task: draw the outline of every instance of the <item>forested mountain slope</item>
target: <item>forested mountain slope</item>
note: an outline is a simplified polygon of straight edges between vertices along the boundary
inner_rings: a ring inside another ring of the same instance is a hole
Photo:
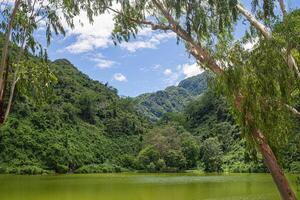
[[[143,94],[139,96],[135,99],[137,104],[137,110],[142,113],[148,117],[152,120],[155,121],[162,117],[164,113],[170,112],[174,112],[183,111],[184,107],[191,101],[195,99],[195,97],[203,93],[207,88],[207,82],[210,76],[208,72],[204,72],[196,76],[188,78],[180,82],[177,86],[173,86],[169,87],[164,90],[159,91],[152,93]]]
[[[0,166],[36,166],[40,168],[54,170],[58,172],[74,171],[82,166],[89,164],[98,164],[106,162],[113,162],[118,160],[124,152],[134,154],[138,152],[140,147],[140,136],[144,131],[147,124],[143,117],[138,115],[133,108],[132,101],[128,99],[120,98],[117,94],[115,89],[96,81],[91,80],[88,76],[78,71],[69,61],[63,59],[54,61],[51,66],[58,80],[54,88],[52,93],[47,100],[39,104],[34,103],[32,99],[17,93],[13,107],[12,113],[7,123],[1,128],[0,137]]]

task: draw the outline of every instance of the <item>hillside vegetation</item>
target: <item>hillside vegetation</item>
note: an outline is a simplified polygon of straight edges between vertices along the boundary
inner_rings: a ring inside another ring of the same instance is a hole
[[[0,172],[5,173],[34,174],[55,172],[60,173],[78,173],[117,172],[129,170],[135,170],[153,172],[170,172],[197,169],[207,172],[262,172],[266,171],[259,154],[246,150],[251,147],[242,139],[240,131],[231,115],[223,98],[207,88],[207,83],[204,78],[206,73],[182,81],[177,87],[171,87],[153,94],[142,95],[136,99],[122,98],[117,95],[117,90],[108,85],[92,80],[88,76],[78,71],[68,60],[63,59],[52,62],[51,67],[57,78],[57,82],[48,98],[38,103],[17,91],[11,116],[7,122],[0,130]],[[293,140],[277,151],[286,170],[300,172],[300,148],[299,139]],[[151,105],[160,105],[162,110],[157,116],[149,109],[154,107],[141,106],[141,99]],[[291,138],[300,137],[299,130],[291,134]],[[141,114],[141,108],[147,109],[146,116]],[[150,116],[155,116],[156,122],[151,122],[154,118]]]
[[[17,94],[14,104],[14,108],[11,116],[8,122],[1,128],[0,137],[0,162],[3,168],[8,167],[8,170],[16,170],[15,167],[32,166],[37,166],[38,168],[54,170],[57,172],[62,172],[73,171],[87,164],[101,164],[107,161],[112,162],[117,162],[124,152],[135,154],[140,148],[140,135],[144,132],[146,127],[144,118],[136,113],[133,108],[132,101],[118,97],[116,90],[108,86],[92,80],[77,70],[71,63],[66,60],[57,60],[51,65],[58,80],[52,93],[46,101],[36,105],[30,98]]]
[[[183,111],[186,105],[193,100],[199,95],[203,93],[207,88],[207,83],[209,78],[211,77],[208,72],[204,72],[198,75],[188,78],[180,82],[177,86],[173,86],[169,87],[164,90],[159,91],[152,93],[143,94],[137,97],[136,100],[137,105],[136,107],[139,112],[142,113],[153,121],[156,121],[166,113],[171,112],[178,112]]]

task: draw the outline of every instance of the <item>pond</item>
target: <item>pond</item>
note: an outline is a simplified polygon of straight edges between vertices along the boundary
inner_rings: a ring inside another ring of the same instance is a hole
[[[74,175],[56,175],[34,176],[0,175],[0,199],[3,200],[217,200],[243,200],[247,199],[260,200],[273,200],[280,199],[278,193],[270,175],[266,174],[239,174],[217,175],[199,175],[190,173],[180,174],[140,174],[122,173],[120,174],[96,174]],[[295,180],[295,176],[288,176],[295,190],[296,190]],[[300,192],[297,190],[297,197],[300,198]]]

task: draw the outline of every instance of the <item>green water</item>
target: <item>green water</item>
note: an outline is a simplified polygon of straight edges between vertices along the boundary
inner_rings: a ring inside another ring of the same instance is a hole
[[[0,199],[3,200],[203,200],[212,200],[216,199],[229,200],[242,200],[247,199],[260,200],[273,200],[280,199],[270,175],[266,174],[243,174],[221,175],[212,175],[208,176],[191,174],[99,174],[92,174],[90,175],[63,175],[41,176],[27,176],[5,175],[0,175]],[[291,182],[295,183],[295,177],[290,177]],[[299,190],[296,195],[300,198]]]

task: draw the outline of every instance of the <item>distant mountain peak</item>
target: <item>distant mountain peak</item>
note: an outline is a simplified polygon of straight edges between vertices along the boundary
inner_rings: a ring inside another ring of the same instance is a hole
[[[158,119],[168,112],[177,112],[182,111],[187,104],[201,94],[207,89],[207,80],[209,76],[210,76],[208,72],[204,72],[200,74],[186,79],[182,81],[176,86],[172,86],[168,87],[164,90],[161,90],[156,92],[143,94],[137,97],[136,96],[137,104],[136,106],[138,111],[142,113],[154,121]]]

